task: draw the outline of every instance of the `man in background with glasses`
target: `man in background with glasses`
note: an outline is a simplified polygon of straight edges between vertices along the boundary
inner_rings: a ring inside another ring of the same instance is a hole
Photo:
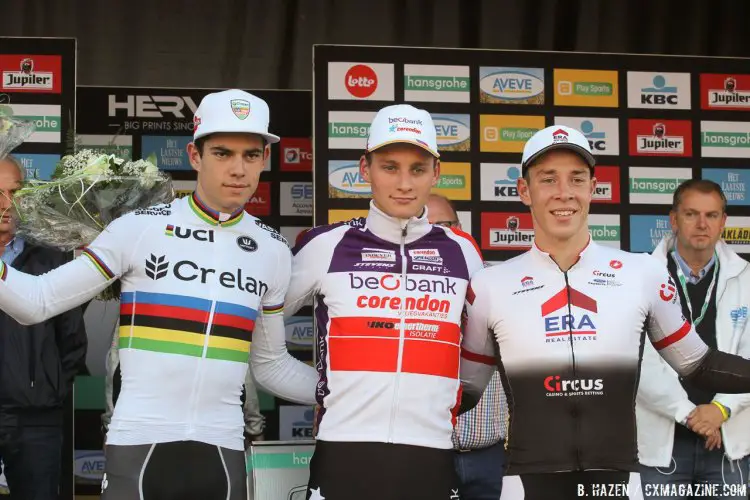
[[[459,415],[452,439],[455,452],[455,467],[460,480],[462,500],[496,500],[500,498],[502,491],[505,462],[504,440],[506,430],[507,404],[498,371],[495,371],[477,406],[465,413]],[[444,196],[437,194],[431,194],[427,203],[427,211],[429,220],[432,224],[462,230],[461,224],[456,211],[451,202]]]

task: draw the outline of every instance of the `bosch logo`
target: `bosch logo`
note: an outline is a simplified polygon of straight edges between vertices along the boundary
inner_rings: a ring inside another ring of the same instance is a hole
[[[567,396],[580,396],[603,395],[603,379],[567,379],[563,378],[559,375],[552,375],[544,378],[544,388],[546,389],[548,397]]]
[[[253,252],[258,249],[258,245],[256,241],[252,238],[248,236],[239,236],[236,241],[239,248],[247,252]]]

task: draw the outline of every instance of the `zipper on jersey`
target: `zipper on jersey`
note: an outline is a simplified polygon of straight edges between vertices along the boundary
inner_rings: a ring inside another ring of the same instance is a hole
[[[211,302],[209,314],[204,331],[204,339],[203,350],[194,374],[193,382],[192,397],[190,408],[190,414],[188,422],[188,433],[193,433],[196,416],[198,409],[203,376],[203,372],[212,328],[214,314],[216,306],[215,293],[215,284],[209,285],[209,295]],[[218,259],[218,250],[216,245],[212,245],[213,268],[217,268]],[[220,224],[216,223],[216,227],[219,228]]]
[[[568,271],[563,272],[565,281],[567,296],[567,310],[570,321],[568,321],[569,325],[569,337],[572,360],[573,378],[578,379],[577,374],[575,354],[575,348],[573,330],[574,321],[572,321],[571,290],[568,274]],[[576,444],[576,459],[578,470],[582,470],[582,466],[580,452],[579,440],[581,433],[579,415],[579,404],[574,400],[571,401],[574,424],[574,441]]]
[[[401,303],[399,313],[399,344],[398,355],[394,386],[394,390],[389,431],[388,442],[393,442],[393,432],[396,415],[398,407],[399,383],[402,366],[403,357],[405,322],[405,315],[406,293],[404,293],[406,286],[407,264],[405,250],[405,241],[407,233],[407,227],[408,221],[403,221],[401,231],[400,252],[402,265],[401,268],[401,281],[399,289],[399,293],[401,297]]]

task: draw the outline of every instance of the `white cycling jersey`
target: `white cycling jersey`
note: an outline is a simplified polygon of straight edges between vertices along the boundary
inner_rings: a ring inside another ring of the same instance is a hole
[[[317,439],[331,441],[396,443],[442,449],[452,449],[451,439],[459,395],[460,326],[468,280],[483,264],[478,248],[468,234],[429,224],[426,214],[404,221],[389,217],[372,204],[368,217],[313,229],[301,237],[294,251],[293,272],[285,307],[288,316],[313,299],[315,303],[317,363],[320,379],[317,394],[320,407]]]
[[[467,296],[468,319],[463,345],[462,376],[465,392],[479,395],[492,374],[499,348],[499,363],[509,407],[510,420],[507,437],[509,473],[539,473],[593,469],[638,470],[635,404],[645,334],[664,358],[681,374],[686,374],[699,364],[708,349],[683,316],[676,287],[665,266],[649,255],[629,253],[590,242],[577,261],[567,272],[563,272],[549,255],[534,245],[531,250],[517,257],[479,272],[472,279]]]
[[[290,276],[291,254],[282,236],[256,218],[240,210],[232,214],[213,212],[194,195],[167,204],[134,211],[114,221],[72,262],[40,277],[26,275],[3,265],[0,269],[0,307],[23,324],[37,323],[90,300],[119,277],[121,282],[119,344],[122,382],[120,395],[108,430],[107,445],[136,445],[191,440],[242,451],[244,422],[241,405],[241,392],[248,367],[248,353],[252,339],[253,374],[260,385],[283,399],[313,405],[317,372],[311,367],[292,358],[286,350],[282,308]]]

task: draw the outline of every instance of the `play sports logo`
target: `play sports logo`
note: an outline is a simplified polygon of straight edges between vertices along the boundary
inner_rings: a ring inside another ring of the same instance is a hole
[[[538,131],[545,127],[545,116],[498,115],[480,115],[480,152],[498,152],[521,153],[526,142]]]
[[[631,156],[665,156],[688,157],[692,156],[692,129],[690,120],[665,120],[631,119],[629,123],[629,151]]]
[[[404,64],[404,97],[405,101],[455,102],[470,103],[470,66],[452,66]]]
[[[572,106],[618,107],[618,82],[617,71],[561,69],[554,69],[555,105]]]
[[[690,109],[690,73],[670,73],[636,72],[627,72],[628,88],[628,108],[663,109]]]
[[[750,158],[750,123],[744,122],[733,122],[701,121],[701,153],[703,157]]]
[[[394,101],[394,64],[329,62],[328,67],[328,98],[334,100],[369,100]]]
[[[2,78],[0,82],[0,91],[8,92],[53,93],[59,94],[61,90],[61,56],[45,55],[0,55],[0,70]]]
[[[471,200],[471,163],[441,162],[440,169],[440,177],[437,184],[432,190],[434,193],[443,195],[452,200]]]
[[[724,74],[700,74],[701,98],[701,105],[702,109],[742,110],[750,110],[750,75]]]
[[[614,118],[569,117],[565,116],[557,116],[554,121],[555,125],[565,125],[575,129],[581,131],[587,139],[594,155],[619,155],[619,130],[618,119]]]

